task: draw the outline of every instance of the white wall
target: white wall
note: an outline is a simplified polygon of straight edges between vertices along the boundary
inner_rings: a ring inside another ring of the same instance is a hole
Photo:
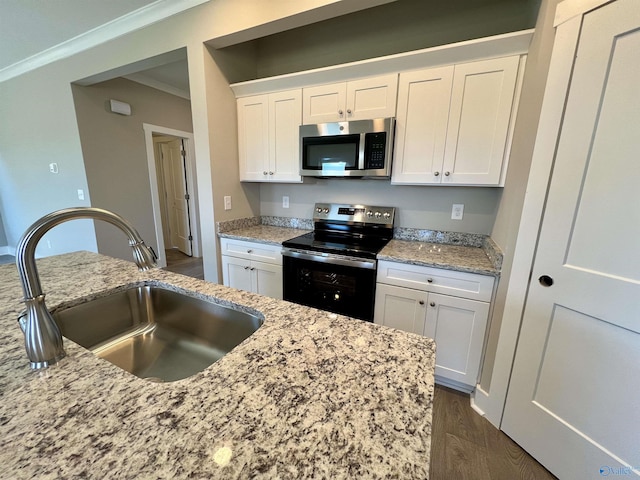
[[[501,188],[452,187],[396,186],[390,185],[389,180],[364,180],[360,179],[328,180],[320,179],[310,184],[262,184],[260,191],[260,209],[262,215],[268,215],[303,218],[311,218],[313,214],[313,206],[315,202],[356,203],[378,206],[394,206],[398,209],[395,226],[483,234],[490,234],[492,229],[501,193]],[[451,220],[452,203],[461,203],[465,205],[463,220]],[[290,196],[290,209],[282,208],[282,195]]]

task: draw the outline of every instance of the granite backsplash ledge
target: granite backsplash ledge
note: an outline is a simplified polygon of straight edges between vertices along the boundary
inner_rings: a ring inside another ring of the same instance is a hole
[[[394,227],[393,239],[400,240],[481,248],[485,253],[497,271],[501,270],[503,258],[503,254],[500,248],[489,235],[458,232],[451,232],[427,229],[400,227]],[[254,226],[263,225],[309,230],[313,230],[313,220],[309,219],[290,217],[264,216],[256,216],[221,222],[217,222],[217,233],[225,233],[235,230]]]

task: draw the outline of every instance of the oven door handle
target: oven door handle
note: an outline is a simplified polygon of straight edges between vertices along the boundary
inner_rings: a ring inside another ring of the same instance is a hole
[[[376,260],[365,259],[331,254],[326,254],[310,251],[284,248],[282,251],[283,256],[305,260],[313,261],[350,267],[361,268],[375,270],[377,264]]]

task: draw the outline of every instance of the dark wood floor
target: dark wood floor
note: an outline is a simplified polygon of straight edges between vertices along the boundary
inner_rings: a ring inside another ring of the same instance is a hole
[[[167,260],[167,265],[164,269],[169,271],[196,278],[204,279],[203,262],[201,257],[191,257],[184,254],[176,249],[167,249],[165,252]]]
[[[434,401],[430,480],[515,480],[519,479],[534,480],[551,480],[556,478],[508,437],[472,409],[468,395],[444,387],[436,386]]]

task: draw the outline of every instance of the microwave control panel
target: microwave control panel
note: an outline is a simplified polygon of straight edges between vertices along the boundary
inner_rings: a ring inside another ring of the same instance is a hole
[[[386,136],[386,132],[378,132],[374,133],[369,133],[365,134],[365,169],[381,169],[385,167]]]

